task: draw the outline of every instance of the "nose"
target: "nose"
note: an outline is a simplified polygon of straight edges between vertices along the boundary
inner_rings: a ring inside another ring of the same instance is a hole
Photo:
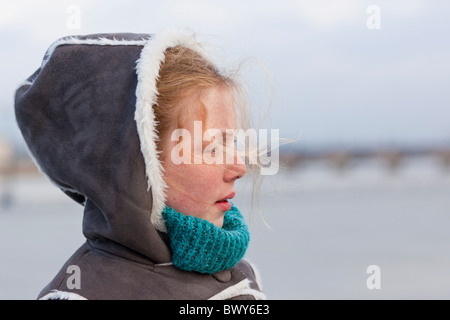
[[[236,161],[232,164],[226,164],[225,166],[224,181],[227,182],[233,182],[238,179],[243,177],[246,173],[247,169],[245,164],[239,156],[238,155]]]

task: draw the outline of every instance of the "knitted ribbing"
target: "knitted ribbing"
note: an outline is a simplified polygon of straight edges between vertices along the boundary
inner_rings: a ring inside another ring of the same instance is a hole
[[[196,271],[201,273],[210,274],[234,267],[245,254],[250,238],[248,228],[242,215],[238,209],[232,203],[232,208],[225,213],[223,227],[220,228],[208,221],[192,216],[182,214],[171,208],[166,206],[162,213],[166,223],[167,230],[170,240],[170,244],[172,252],[172,261],[177,268],[189,271]]]

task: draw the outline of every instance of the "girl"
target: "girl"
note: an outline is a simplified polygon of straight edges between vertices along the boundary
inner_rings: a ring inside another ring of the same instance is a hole
[[[198,145],[188,138],[199,134],[197,123],[202,124],[200,134],[204,139],[211,128],[223,134],[227,141],[238,126],[238,115],[235,109],[238,87],[232,79],[224,75],[208,60],[194,37],[183,32],[168,32],[159,36],[143,34],[101,34],[63,38],[55,42],[48,50],[39,69],[17,89],[15,102],[16,118],[31,155],[43,174],[66,194],[84,206],[83,231],[86,241],[68,260],[54,278],[38,295],[41,299],[264,299],[254,268],[243,259],[249,240],[248,228],[240,211],[229,201],[235,194],[234,183],[246,173],[246,165],[233,151],[232,160],[221,163],[207,163],[203,155],[213,156],[230,150],[228,143],[221,143],[217,135]],[[178,130],[184,130],[185,135],[177,135]]]

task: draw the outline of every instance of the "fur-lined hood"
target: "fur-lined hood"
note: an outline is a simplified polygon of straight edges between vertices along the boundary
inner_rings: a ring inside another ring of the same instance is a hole
[[[152,107],[157,99],[156,83],[160,65],[164,59],[164,52],[169,47],[177,45],[187,46],[197,51],[202,51],[192,35],[179,32],[170,32],[159,37],[146,34],[100,34],[63,38],[55,42],[46,53],[40,68],[18,88],[16,95],[16,118],[31,155],[43,174],[64,192],[86,207],[83,228],[84,235],[95,241],[105,238],[127,246],[152,258],[156,261],[168,261],[168,251],[149,249],[149,242],[162,249],[156,230],[166,231],[161,214],[165,201],[165,183],[162,177],[162,168],[156,148],[157,135]],[[134,239],[130,239],[130,234],[135,234]],[[119,212],[122,218],[116,219]],[[154,227],[150,227],[150,220]]]
[[[157,97],[156,81],[166,48],[181,45],[194,50],[205,56],[204,51],[192,34],[173,30],[158,36],[147,34],[100,34],[65,37],[55,42],[48,50],[39,69],[17,89],[15,100],[16,119],[30,153],[42,173],[67,195],[84,206],[83,229],[87,242],[67,263],[74,264],[88,253],[101,252],[142,264],[170,266],[171,254],[165,234],[166,227],[161,214],[165,204],[165,185],[156,147],[157,135],[153,110]],[[53,290],[60,290],[65,275],[64,268],[47,288],[42,291],[41,296]],[[242,275],[231,282],[242,282]],[[85,268],[92,268],[93,262],[86,263]]]

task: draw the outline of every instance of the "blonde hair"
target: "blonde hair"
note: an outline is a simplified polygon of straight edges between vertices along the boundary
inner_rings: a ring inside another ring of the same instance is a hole
[[[192,120],[193,113],[205,122],[207,116],[205,106],[200,104],[192,110],[181,102],[191,94],[200,93],[205,89],[216,87],[223,87],[229,89],[232,94],[239,127],[245,130],[250,128],[250,121],[248,105],[244,88],[237,79],[239,68],[226,74],[199,53],[191,49],[181,46],[177,46],[166,49],[164,61],[161,65],[157,85],[158,95],[156,105],[153,106],[157,124],[156,128],[159,134],[158,149],[162,154],[164,161],[165,147],[173,129],[183,128],[186,120]],[[261,185],[261,175],[254,175],[254,179],[251,205],[253,209],[253,203]],[[259,168],[258,164],[250,164],[245,160],[248,174],[252,173]],[[242,157],[247,159],[249,155],[244,153]]]
[[[186,119],[191,118],[192,114],[195,113],[200,116],[202,120],[206,120],[206,112],[205,108],[197,108],[194,110],[183,108],[182,102],[185,97],[195,92],[201,92],[201,90],[218,86],[232,89],[235,85],[234,81],[229,77],[222,74],[214,65],[201,55],[194,50],[181,46],[176,46],[167,49],[165,53],[165,59],[160,68],[159,77],[157,83],[157,88],[158,94],[156,106],[154,106],[154,111],[157,122],[157,130],[159,134],[160,142],[158,147],[161,152],[164,149],[161,144],[165,142],[171,128],[182,128]]]

